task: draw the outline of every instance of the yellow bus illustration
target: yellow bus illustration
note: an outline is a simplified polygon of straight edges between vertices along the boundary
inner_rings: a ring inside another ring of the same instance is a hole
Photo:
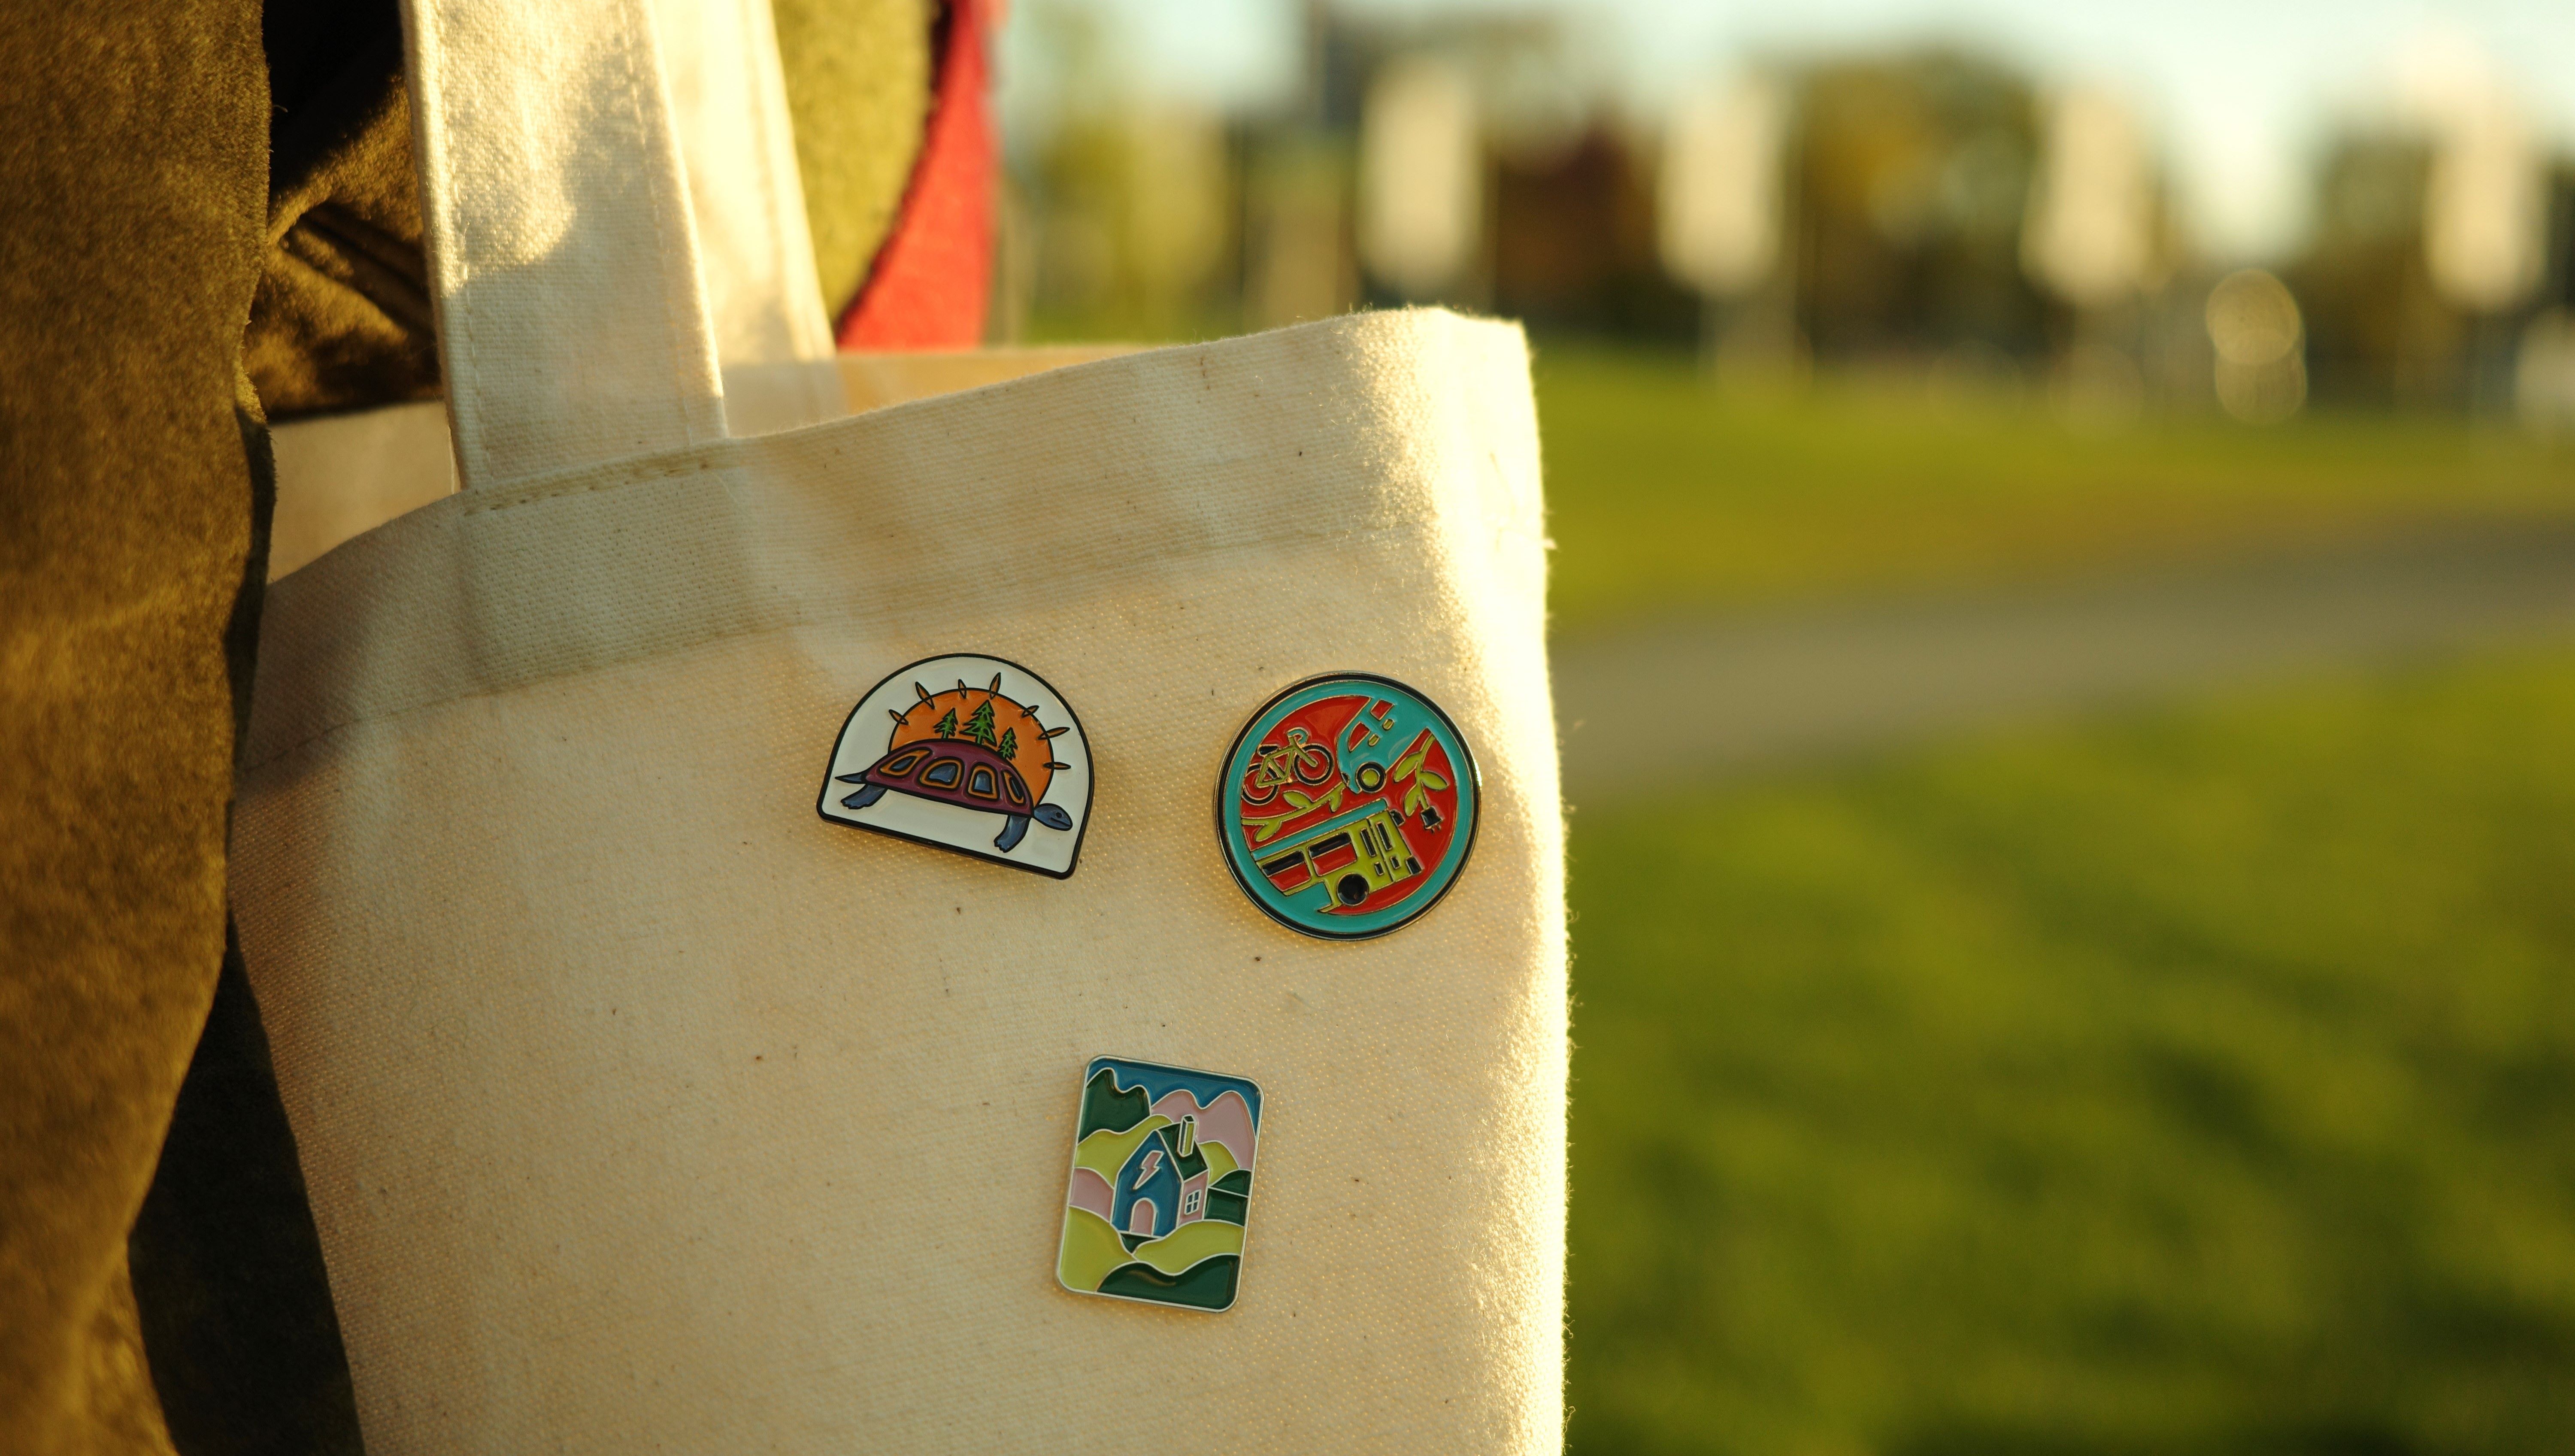
[[[1295,893],[1318,884],[1324,888],[1328,898],[1343,907],[1356,906],[1376,891],[1422,873],[1421,864],[1402,834],[1399,819],[1381,802],[1324,823],[1260,861],[1259,868],[1282,893]]]

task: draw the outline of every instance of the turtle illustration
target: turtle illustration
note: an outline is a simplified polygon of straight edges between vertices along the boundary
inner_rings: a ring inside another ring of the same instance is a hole
[[[1072,765],[1054,760],[1049,740],[1071,729],[1067,727],[1043,728],[1036,709],[1003,696],[998,673],[987,689],[973,689],[961,680],[953,691],[931,692],[916,681],[917,702],[905,713],[888,712],[895,722],[887,752],[863,772],[836,775],[836,781],[861,785],[841,801],[850,809],[866,808],[891,791],[1004,815],[1006,822],[993,844],[1006,853],[1021,842],[1032,820],[1051,829],[1070,830],[1074,819],[1064,807],[1044,801],[1055,772]]]

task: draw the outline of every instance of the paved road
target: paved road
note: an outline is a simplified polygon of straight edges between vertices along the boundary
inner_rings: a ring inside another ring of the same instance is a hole
[[[2575,638],[2575,523],[2449,529],[2365,550],[2201,568],[2072,589],[1871,604],[1668,624],[1618,637],[1558,643],[1553,666],[1568,799],[1634,792],[1928,737],[1942,732],[2323,670],[2428,659],[2494,644]]]

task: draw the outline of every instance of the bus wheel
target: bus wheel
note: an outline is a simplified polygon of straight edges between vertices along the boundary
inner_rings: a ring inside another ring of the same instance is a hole
[[[1344,906],[1355,906],[1367,896],[1368,886],[1364,877],[1356,873],[1343,875],[1335,884],[1335,894]]]

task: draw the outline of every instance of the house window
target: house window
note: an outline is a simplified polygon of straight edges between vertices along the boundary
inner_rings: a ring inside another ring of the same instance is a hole
[[[1199,1211],[1204,1195],[1204,1190],[1193,1189],[1184,1196],[1181,1210],[1184,1215],[1195,1214]]]

